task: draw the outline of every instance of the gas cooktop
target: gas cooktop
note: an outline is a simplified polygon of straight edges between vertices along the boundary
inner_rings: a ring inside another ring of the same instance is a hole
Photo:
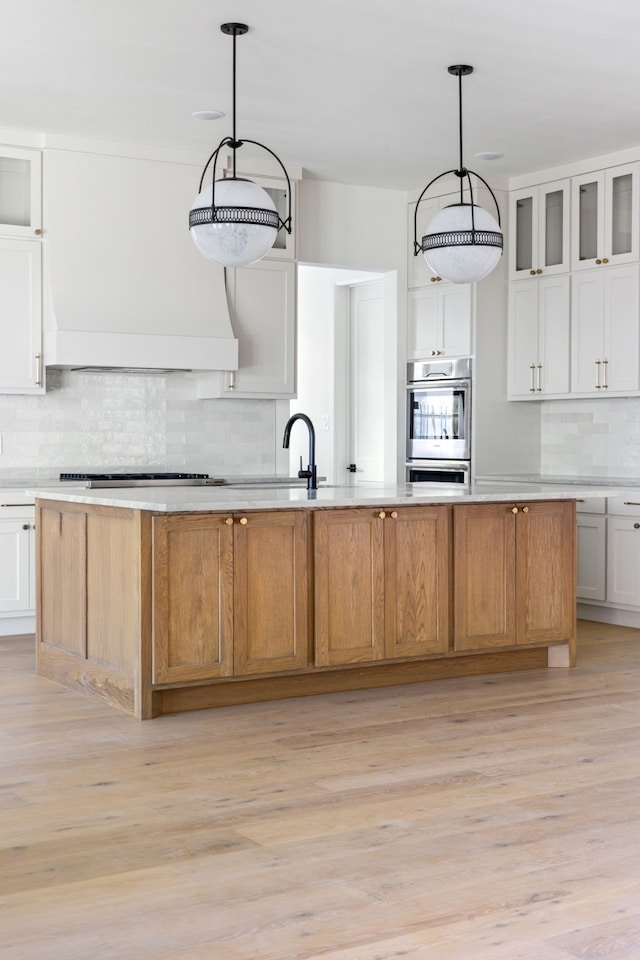
[[[122,487],[164,485],[191,486],[200,485],[217,485],[223,482],[204,473],[161,472],[157,471],[143,472],[108,473],[72,472],[62,472],[59,477],[60,481],[66,481],[80,483],[87,487]]]

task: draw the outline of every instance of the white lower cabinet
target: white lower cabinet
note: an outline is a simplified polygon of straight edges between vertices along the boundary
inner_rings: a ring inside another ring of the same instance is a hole
[[[636,606],[640,607],[640,512],[636,520],[619,517],[609,517],[607,521],[607,600],[612,603]]]
[[[544,279],[520,280],[509,284],[509,360],[508,381],[509,399],[537,399],[551,395],[558,396],[568,394],[570,386],[570,285],[568,276],[552,276]]]
[[[472,284],[450,284],[418,287],[409,291],[408,306],[409,310],[408,325],[408,359],[420,359],[439,356],[445,357],[468,356],[471,352]]]
[[[595,498],[577,503],[577,534],[578,554],[577,601],[593,602],[591,609],[595,614],[596,607],[606,607],[628,612],[624,615],[635,619],[628,621],[628,625],[637,625],[636,620],[640,613],[640,490],[637,498],[630,496],[610,497],[606,499]],[[615,618],[613,622],[626,622]],[[593,619],[602,619],[599,614]]]
[[[238,341],[238,371],[203,373],[198,376],[198,398],[236,397],[241,398],[293,398],[295,394],[296,264],[280,260],[265,259],[245,268],[226,270],[226,285],[233,332]]]
[[[18,617],[33,614],[35,606],[35,510],[33,504],[16,502],[23,498],[19,496],[12,497],[11,491],[2,491],[2,503],[0,503],[0,634],[2,630],[2,619],[10,617]]]
[[[577,599],[605,601],[606,597],[606,517],[589,514],[577,514]]]

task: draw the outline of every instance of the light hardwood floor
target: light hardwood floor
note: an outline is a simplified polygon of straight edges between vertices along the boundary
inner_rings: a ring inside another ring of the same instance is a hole
[[[640,631],[581,622],[578,667],[442,681],[167,716],[143,724],[33,674],[32,644],[23,638],[0,638],[1,699],[0,704],[0,957],[4,960],[413,960],[636,960],[640,957]]]

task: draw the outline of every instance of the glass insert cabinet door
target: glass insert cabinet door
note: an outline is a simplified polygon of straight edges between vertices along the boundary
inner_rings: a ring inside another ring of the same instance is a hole
[[[640,163],[631,163],[572,178],[572,200],[574,213],[572,233],[572,269],[579,269],[595,267],[605,267],[610,264],[630,262],[639,258],[639,183]]]
[[[510,200],[510,269],[511,279],[527,278],[569,271],[569,227],[570,179],[565,179],[530,188],[513,191]]]
[[[41,151],[24,148],[0,147],[0,235],[34,239],[41,236]]]

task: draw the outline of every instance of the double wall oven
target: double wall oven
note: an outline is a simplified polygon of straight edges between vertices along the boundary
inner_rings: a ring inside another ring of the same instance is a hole
[[[408,482],[428,482],[469,483],[471,474],[471,358],[460,358],[451,360],[435,360],[413,361],[407,365],[407,427],[406,478]]]

